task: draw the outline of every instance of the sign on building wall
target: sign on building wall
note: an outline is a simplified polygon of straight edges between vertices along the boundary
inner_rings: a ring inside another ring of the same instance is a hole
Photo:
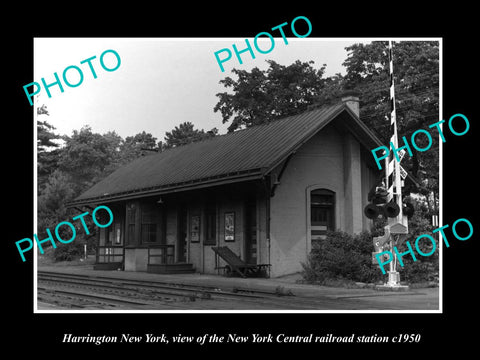
[[[190,241],[193,242],[199,242],[200,226],[200,216],[198,215],[192,215],[191,218],[191,226]]]
[[[235,239],[234,235],[235,233],[235,213],[233,212],[228,212],[230,213],[225,213],[225,241],[234,241]]]

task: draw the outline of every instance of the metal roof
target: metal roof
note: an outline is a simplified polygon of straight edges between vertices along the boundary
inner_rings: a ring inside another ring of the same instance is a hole
[[[211,186],[226,182],[242,181],[260,178],[264,176],[328,123],[345,112],[350,116],[342,116],[342,120],[351,123],[355,132],[362,132],[363,140],[376,146],[382,145],[379,141],[344,103],[338,103],[257,126],[177,147],[155,154],[142,157],[118,169],[82,194],[69,204],[70,206],[98,202],[106,202],[129,197],[137,197],[175,191],[193,186]]]

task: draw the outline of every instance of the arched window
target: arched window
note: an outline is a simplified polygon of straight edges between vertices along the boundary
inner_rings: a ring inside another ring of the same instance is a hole
[[[310,192],[311,236],[312,244],[313,242],[325,239],[327,230],[335,230],[335,220],[334,216],[335,212],[335,193],[332,191],[324,189],[317,189]]]

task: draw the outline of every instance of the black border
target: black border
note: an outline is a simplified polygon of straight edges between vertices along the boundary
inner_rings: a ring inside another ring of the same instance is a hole
[[[4,249],[6,288],[4,319],[9,316],[4,348],[18,352],[27,347],[37,352],[45,352],[53,358],[83,353],[107,353],[117,349],[138,351],[139,346],[62,344],[63,333],[86,334],[157,333],[192,335],[207,333],[226,333],[249,334],[253,332],[278,334],[283,333],[295,335],[332,332],[336,335],[373,334],[392,336],[401,333],[422,333],[421,344],[390,345],[374,344],[360,346],[329,344],[255,345],[256,349],[266,348],[282,350],[286,348],[326,350],[359,348],[370,356],[389,356],[381,350],[406,351],[404,357],[423,349],[426,353],[460,344],[464,352],[475,344],[476,330],[466,327],[476,310],[476,266],[478,250],[478,212],[474,211],[476,187],[474,137],[479,131],[476,124],[478,102],[475,25],[478,21],[467,18],[477,12],[460,4],[454,8],[449,6],[445,14],[436,5],[422,10],[417,4],[402,3],[375,5],[370,3],[301,5],[276,3],[265,12],[241,2],[231,9],[223,3],[215,6],[204,3],[193,6],[185,2],[180,10],[154,3],[112,4],[103,11],[96,5],[51,7],[41,4],[16,12],[10,8],[13,15],[3,33],[7,34],[6,53],[3,57],[7,84],[3,92],[8,116],[4,116],[4,137],[7,141],[4,151],[4,190],[7,195],[3,203],[6,213]],[[468,218],[473,224],[475,231],[471,239],[464,242],[453,240],[449,249],[444,249],[443,264],[444,285],[443,292],[444,314],[137,314],[33,314],[33,255],[23,264],[13,242],[33,234],[33,144],[32,109],[25,100],[22,86],[33,81],[33,37],[175,37],[179,36],[218,37],[253,37],[258,33],[300,15],[308,17],[313,25],[312,37],[443,37],[443,111],[445,120],[455,113],[465,114],[470,120],[470,132],[462,137],[448,136],[444,148],[443,172],[444,224],[449,224],[461,217]],[[220,355],[227,345],[220,344],[170,346],[166,347],[145,347],[162,356],[165,351],[212,350]],[[236,352],[240,351],[241,345],[232,345]],[[303,356],[317,356],[306,351]]]

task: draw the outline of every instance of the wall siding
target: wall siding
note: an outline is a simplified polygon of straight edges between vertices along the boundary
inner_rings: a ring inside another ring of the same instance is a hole
[[[337,229],[344,230],[352,220],[345,217],[344,164],[343,136],[332,126],[328,126],[307,142],[293,155],[280,180],[280,184],[271,200],[271,220],[270,224],[271,242],[271,276],[275,277],[297,272],[302,270],[301,263],[305,261],[310,249],[309,237],[307,233],[309,226],[309,209],[307,209],[307,194],[311,188],[325,188],[335,192],[336,205],[335,212],[335,225]]]

